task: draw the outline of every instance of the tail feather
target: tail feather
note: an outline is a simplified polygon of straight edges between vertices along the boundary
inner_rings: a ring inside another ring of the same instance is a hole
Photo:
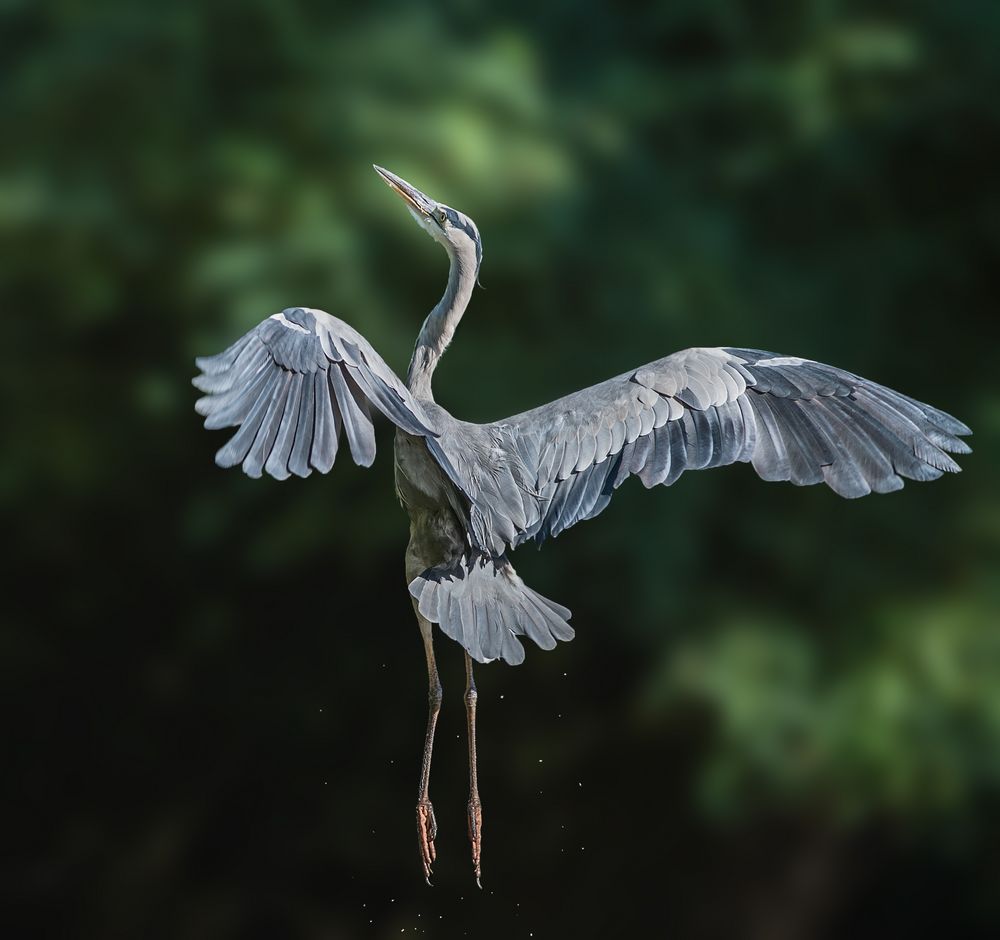
[[[438,623],[445,634],[460,643],[475,660],[485,663],[499,658],[512,665],[523,663],[525,652],[518,636],[526,636],[543,649],[552,649],[558,640],[569,641],[576,635],[569,623],[570,611],[537,593],[525,585],[505,556],[494,557],[478,554],[458,559],[450,564],[427,569],[410,583],[409,590],[418,603],[418,611],[431,622]]]

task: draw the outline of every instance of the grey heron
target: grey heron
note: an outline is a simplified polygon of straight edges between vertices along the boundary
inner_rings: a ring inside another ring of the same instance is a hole
[[[476,881],[480,882],[482,825],[476,758],[476,691],[472,662],[523,662],[522,636],[547,650],[574,637],[569,610],[527,587],[512,567],[508,554],[527,540],[543,540],[602,512],[623,480],[636,475],[646,487],[673,484],[684,471],[748,461],[761,478],[800,485],[822,483],[847,499],[901,489],[904,478],[928,481],[960,468],[949,455],[971,451],[959,437],[972,433],[966,425],[944,412],[854,374],[807,359],[744,348],[693,348],[678,352],[527,412],[482,425],[459,420],[434,401],[431,380],[474,291],[482,259],[480,232],[469,216],[434,200],[386,169],[373,168],[403,201],[419,226],[446,249],[451,264],[444,295],[422,323],[404,384],[358,331],[322,310],[294,306],[269,317],[219,355],[196,360],[201,373],[193,382],[204,394],[195,405],[207,428],[239,428],[214,458],[220,467],[240,466],[252,478],[266,473],[279,480],[331,470],[343,436],[355,463],[368,467],[375,460],[374,412],[395,424],[395,489],[411,523],[404,571],[426,656],[429,707],[416,809],[420,861],[428,884],[435,856],[436,820],[428,792],[432,750],[442,693],[433,647],[433,625],[464,648],[469,769],[468,829]]]

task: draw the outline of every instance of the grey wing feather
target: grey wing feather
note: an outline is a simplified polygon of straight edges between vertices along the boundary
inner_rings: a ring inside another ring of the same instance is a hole
[[[314,380],[307,376],[301,376],[302,395],[301,408],[297,427],[288,462],[288,468],[291,473],[303,478],[309,476],[312,470],[309,461],[309,457],[314,439],[315,423],[315,398]]]
[[[647,487],[672,484],[687,469],[700,469],[747,461],[764,480],[784,480],[803,485],[824,482],[839,495],[850,498],[902,488],[903,479],[929,480],[960,469],[948,453],[967,454],[970,448],[958,438],[972,431],[951,415],[851,373],[810,360],[741,348],[691,348],[525,413],[488,425],[472,425],[454,420],[430,447],[469,502],[471,544],[496,555],[527,540],[554,536],[582,519],[593,518],[606,507],[614,490],[630,475],[637,475]]]
[[[195,360],[201,372],[192,383],[206,394],[194,406],[210,429],[238,426],[239,430],[216,454],[217,465],[227,468],[241,463],[248,476],[259,476],[265,472],[278,479],[307,476],[314,469],[327,473],[335,462],[340,434],[343,429],[355,463],[369,467],[375,457],[375,438],[371,415],[373,407],[407,433],[427,437],[436,433],[422,407],[362,335],[342,321],[322,311],[305,308],[290,308],[264,321],[221,354]]]

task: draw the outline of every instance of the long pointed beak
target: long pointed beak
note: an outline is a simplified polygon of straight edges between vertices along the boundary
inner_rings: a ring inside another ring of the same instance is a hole
[[[373,164],[373,168],[379,175],[397,194],[401,196],[414,211],[426,216],[432,216],[437,204],[423,193],[401,178],[380,166]]]

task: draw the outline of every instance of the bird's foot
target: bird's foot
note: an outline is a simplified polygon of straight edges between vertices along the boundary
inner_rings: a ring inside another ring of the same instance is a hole
[[[468,824],[469,838],[471,843],[472,859],[477,886],[481,889],[481,867],[482,825],[482,807],[477,795],[468,802]]]
[[[416,807],[417,828],[418,836],[418,847],[425,879],[429,886],[432,872],[432,865],[437,857],[434,843],[437,833],[437,826],[432,803],[428,800],[420,800]]]

